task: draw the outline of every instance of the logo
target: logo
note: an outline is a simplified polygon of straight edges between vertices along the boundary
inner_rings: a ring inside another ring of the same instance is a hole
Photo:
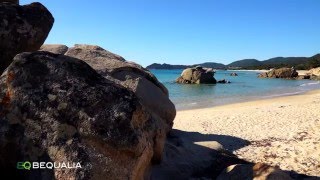
[[[32,162],[27,161],[23,162],[17,162],[17,169],[22,170],[40,169],[73,169],[82,168],[80,162],[66,162],[68,163],[62,162]]]
[[[31,166],[31,162],[27,161],[23,162],[18,162],[17,165],[17,169],[19,169],[30,170]]]

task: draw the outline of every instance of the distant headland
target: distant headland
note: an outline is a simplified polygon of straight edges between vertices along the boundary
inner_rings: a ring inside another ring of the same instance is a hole
[[[183,69],[196,66],[200,66],[209,68],[220,69],[268,69],[273,68],[290,67],[294,67],[297,69],[301,70],[305,70],[320,66],[320,54],[316,54],[316,55],[309,57],[276,57],[265,60],[260,61],[256,59],[246,59],[238,60],[226,65],[221,63],[210,62],[200,63],[202,64],[184,65],[174,65],[163,63],[165,64],[154,63],[146,67],[148,69]]]

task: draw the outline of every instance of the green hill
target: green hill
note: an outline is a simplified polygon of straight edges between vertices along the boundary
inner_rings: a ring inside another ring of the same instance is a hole
[[[190,65],[175,65],[165,64],[167,63],[162,64],[154,63],[146,67],[148,69],[183,69],[196,66],[200,66],[209,68],[220,69],[225,69],[227,68],[224,64],[211,62],[207,62],[205,63]]]
[[[239,60],[231,63],[227,65],[230,68],[236,68],[238,67],[245,68],[254,66],[258,66],[262,65],[262,62],[256,59],[242,59],[244,60]]]
[[[260,61],[256,59],[246,59],[235,61],[227,65],[221,64],[223,63],[208,62],[192,65],[177,65],[163,64],[159,64],[155,63],[148,66],[146,67],[149,69],[183,69],[199,65],[203,67],[205,67],[217,69],[267,69],[274,68],[289,67],[293,67],[297,69],[308,69],[320,66],[320,54],[317,54],[311,57],[278,57],[272,58],[262,61]]]

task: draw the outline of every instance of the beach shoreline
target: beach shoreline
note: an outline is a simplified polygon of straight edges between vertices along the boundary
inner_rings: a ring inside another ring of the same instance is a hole
[[[250,145],[240,146],[235,142],[219,142],[226,148],[241,158],[251,162],[264,162],[273,166],[278,166],[285,170],[292,170],[297,172],[314,176],[320,176],[319,167],[320,169],[320,133],[318,130],[320,127],[320,90],[318,89],[295,95],[278,97],[230,104],[199,109],[183,110],[177,111],[177,115],[174,122],[174,129],[205,134],[225,135],[240,138],[251,143]]]
[[[183,109],[179,110],[178,108],[177,112],[191,111],[196,110],[206,109],[221,108],[225,107],[241,105],[250,104],[254,102],[258,103],[261,101],[270,101],[274,99],[275,100],[289,97],[296,96],[310,95],[315,94],[320,94],[320,89],[315,89],[311,90],[303,92],[291,93],[293,94],[287,93],[289,95],[282,95],[271,97],[262,97],[261,99],[257,99],[247,100],[231,103],[230,103],[219,105],[204,107],[199,108]]]
[[[232,105],[237,104],[243,104],[243,103],[259,101],[275,99],[285,97],[297,96],[311,93],[315,93],[318,91],[320,91],[319,89],[309,89],[311,90],[292,92],[284,93],[280,94],[276,94],[267,96],[255,97],[247,97],[250,99],[242,100],[238,100],[234,102],[225,102],[217,105],[213,105],[209,104],[197,106],[186,106],[181,107],[181,104],[177,109],[178,112],[183,111],[188,111],[202,109],[206,109],[215,108],[219,107]],[[196,105],[196,103],[194,104]]]

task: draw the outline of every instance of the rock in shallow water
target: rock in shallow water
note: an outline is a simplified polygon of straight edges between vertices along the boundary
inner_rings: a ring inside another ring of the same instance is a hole
[[[209,68],[203,68],[199,66],[198,66],[194,68],[188,68],[182,71],[181,76],[177,78],[176,82],[178,83],[185,84],[214,84],[216,83],[216,79],[214,78],[214,74],[213,69]]]
[[[284,78],[289,79],[298,77],[298,73],[295,69],[291,68],[281,68],[277,69],[274,69],[267,72],[262,73],[257,77],[264,78]]]
[[[0,73],[2,73],[5,69],[12,61],[14,56],[21,52],[25,52],[34,51],[38,50],[43,43],[47,37],[51,29],[54,22],[54,19],[51,14],[42,4],[38,3],[33,3],[28,5],[20,6],[16,4],[12,3],[6,3],[0,2],[0,39],[1,37],[0,46]]]
[[[23,53],[16,56],[13,62],[2,75],[0,79],[0,160],[0,168],[13,178],[50,179],[54,177],[58,179],[106,179],[141,179],[154,157],[161,158],[163,146],[167,131],[171,128],[172,123],[165,122],[149,113],[139,100],[134,93],[104,78],[84,62],[70,57],[40,51],[32,53]],[[44,171],[37,170],[23,171],[15,169],[17,161],[27,161],[80,162],[83,169],[48,170]]]
[[[310,69],[308,73],[308,74],[316,76],[320,76],[320,67],[318,67],[316,68]]]

